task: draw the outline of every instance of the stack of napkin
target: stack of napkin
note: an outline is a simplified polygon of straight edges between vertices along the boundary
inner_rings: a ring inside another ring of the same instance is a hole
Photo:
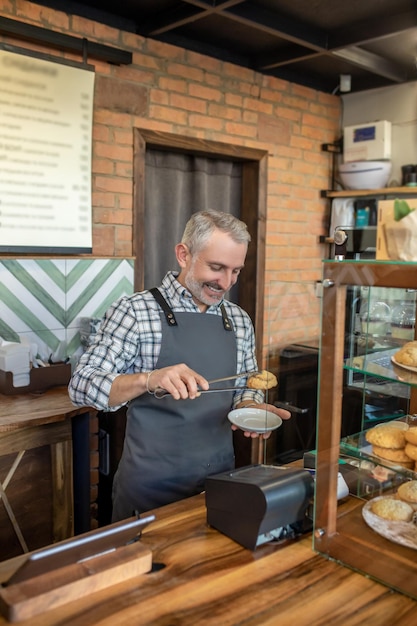
[[[23,387],[30,384],[30,346],[25,344],[10,342],[3,342],[0,346],[0,369],[7,372],[12,372],[13,376],[13,387]]]

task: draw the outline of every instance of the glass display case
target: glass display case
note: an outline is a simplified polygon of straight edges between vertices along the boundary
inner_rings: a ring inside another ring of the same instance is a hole
[[[414,460],[414,443],[407,447],[415,428],[417,453],[417,364],[400,362],[399,351],[415,337],[415,315],[417,280],[417,264],[379,261],[340,261],[324,261],[319,364],[319,388],[316,459],[316,485],[313,544],[316,551],[417,600],[417,456]],[[346,397],[354,392],[359,400],[359,416],[356,432],[342,433],[342,417],[346,412]],[[337,486],[340,473],[345,477],[351,494],[347,502],[337,502]],[[404,494],[405,483],[416,492],[415,506]],[[387,433],[395,439],[384,440]]]
[[[316,283],[312,281],[271,281],[266,286],[267,319],[264,336],[264,360],[263,367],[276,374],[278,385],[266,392],[266,401],[276,406],[289,409],[292,415],[291,420],[286,420],[278,430],[273,433],[269,439],[263,442],[264,450],[258,459],[262,462],[285,464],[302,458],[304,452],[315,447],[319,341],[321,300],[316,293]]]

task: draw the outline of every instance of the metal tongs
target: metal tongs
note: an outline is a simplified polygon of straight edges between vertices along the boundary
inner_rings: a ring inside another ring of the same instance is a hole
[[[240,378],[248,376],[252,376],[259,373],[258,369],[257,371],[245,372],[230,376],[209,380],[209,384],[212,384]],[[228,391],[235,391],[240,388],[233,386],[235,387],[203,390],[199,391],[199,394],[208,393],[212,393]],[[160,399],[171,394],[162,388],[156,388],[153,394],[157,399]]]

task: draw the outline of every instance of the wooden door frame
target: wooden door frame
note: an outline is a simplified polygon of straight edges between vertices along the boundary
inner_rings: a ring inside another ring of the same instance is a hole
[[[145,182],[145,155],[147,147],[213,158],[224,158],[242,162],[242,199],[240,217],[247,225],[252,238],[248,251],[244,269],[239,278],[239,304],[250,316],[254,325],[256,336],[256,352],[258,363],[262,362],[264,314],[266,208],[267,186],[267,152],[238,145],[223,143],[168,133],[153,131],[141,128],[134,128],[133,213],[133,253],[135,257],[134,268],[135,272],[134,285],[135,291],[144,289],[144,268],[143,264],[144,250]]]

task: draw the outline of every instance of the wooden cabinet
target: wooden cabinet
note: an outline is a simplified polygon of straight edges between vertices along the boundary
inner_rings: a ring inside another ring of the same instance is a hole
[[[417,526],[411,521],[405,530],[397,526],[388,539],[385,522],[374,526],[365,521],[368,503],[376,497],[394,496],[400,484],[417,478],[415,471],[376,456],[364,437],[366,429],[371,427],[364,420],[367,390],[371,379],[379,378],[383,385],[395,386],[402,391],[407,403],[405,414],[396,419],[417,426],[417,373],[397,366],[391,359],[405,341],[393,337],[389,331],[365,333],[365,342],[360,355],[347,352],[346,346],[354,346],[356,339],[353,331],[346,343],[346,295],[349,287],[354,286],[370,289],[385,288],[387,295],[393,290],[417,290],[417,264],[367,261],[353,261],[333,262],[324,262],[321,345],[319,367],[319,387],[316,490],[315,505],[314,549],[327,558],[333,559],[390,587],[417,599]],[[342,405],[346,372],[355,372],[362,377],[362,414],[361,431],[351,437],[341,439]],[[337,500],[337,484],[341,463],[351,463],[357,479],[355,496],[356,506],[347,515],[340,515]],[[372,465],[378,470],[373,475],[377,477],[373,491],[360,489],[361,481]],[[404,544],[399,537],[408,533],[415,543],[414,548]]]
[[[10,396],[0,395],[0,560],[27,552],[90,529],[90,421],[95,411],[73,406],[69,399],[66,387],[58,387],[41,394],[23,394]]]

